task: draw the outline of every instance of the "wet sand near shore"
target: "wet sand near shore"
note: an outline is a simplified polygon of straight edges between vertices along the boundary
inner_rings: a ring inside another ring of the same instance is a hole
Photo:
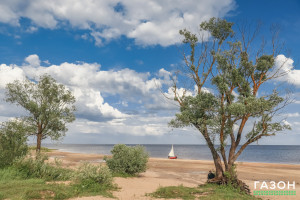
[[[114,181],[121,189],[113,193],[115,197],[121,200],[148,199],[152,199],[144,195],[147,193],[152,193],[160,186],[176,186],[182,184],[185,186],[194,187],[200,184],[205,184],[209,170],[213,170],[214,166],[212,161],[196,160],[182,160],[184,159],[171,160],[159,158],[150,158],[148,164],[148,169],[138,177],[130,178],[115,178]],[[254,189],[254,181],[266,181],[268,184],[271,180],[277,183],[281,181],[293,183],[295,180],[296,196],[259,196],[265,199],[282,199],[286,200],[293,199],[300,199],[300,165],[279,164],[269,163],[256,163],[238,162],[237,167],[238,177],[250,186],[252,192]],[[84,154],[55,151],[46,153],[50,156],[50,159],[58,158],[62,160],[63,166],[74,168],[84,161],[96,163],[101,163],[104,156],[97,154]],[[108,199],[100,196],[88,197],[74,198],[80,200],[89,200]],[[269,183],[268,186],[272,186]]]

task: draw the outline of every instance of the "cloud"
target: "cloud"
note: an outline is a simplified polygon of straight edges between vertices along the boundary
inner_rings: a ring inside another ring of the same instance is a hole
[[[189,134],[194,133],[199,133],[189,129],[177,129],[172,131],[167,124],[178,110],[178,105],[172,99],[174,95],[171,87],[170,72],[164,69],[160,69],[157,73],[153,74],[147,73],[139,73],[133,70],[128,69],[112,70],[102,70],[100,64],[80,62],[72,63],[65,62],[58,65],[52,65],[45,67],[37,55],[31,55],[27,57],[22,65],[13,65],[0,64],[0,99],[4,99],[5,85],[15,79],[22,80],[27,76],[32,79],[37,79],[42,74],[47,73],[54,77],[58,82],[63,84],[74,93],[77,101],[76,121],[68,126],[70,136],[78,134],[107,134],[126,137],[129,135],[136,136],[160,136],[172,133],[185,133]],[[27,114],[24,110],[19,107],[0,101],[0,120],[6,120],[11,117]],[[298,119],[300,114],[297,112],[285,114],[292,118],[284,124],[293,124],[293,131],[297,131]],[[196,90],[192,89],[187,91],[186,95],[195,95]],[[183,88],[178,88],[178,94],[183,95]],[[252,128],[253,123],[250,120],[248,130]],[[205,92],[213,92],[210,88],[205,88]],[[172,100],[167,100],[164,95],[169,97]]]
[[[101,65],[97,63],[87,63],[83,62],[71,63],[66,62],[59,65],[42,66],[45,62],[41,62],[38,55],[34,54],[25,58],[25,62],[21,66],[4,64],[0,65],[0,98],[4,98],[5,87],[7,83],[17,80],[22,80],[28,77],[33,80],[38,80],[41,75],[48,74],[64,85],[73,92],[76,99],[76,115],[77,119],[71,129],[75,132],[92,133],[107,131],[118,134],[145,135],[161,135],[169,130],[167,124],[170,117],[165,117],[159,113],[169,110],[176,111],[178,108],[166,101],[160,90],[161,87],[168,87],[170,83],[170,72],[164,69],[158,70],[156,78],[152,78],[150,73],[140,73],[126,68],[119,70],[101,70]],[[10,104],[4,102],[0,102],[0,112],[3,117],[9,117],[18,116],[26,114],[25,110]],[[126,113],[126,110],[136,110],[136,112]]]
[[[290,58],[285,57],[287,56],[282,55],[278,55],[275,59],[275,70],[278,70],[279,68],[279,73],[284,73],[287,75],[278,78],[277,80],[284,82],[287,82],[294,85],[298,87],[300,87],[300,70],[295,69],[293,63],[294,65],[294,61]]]
[[[150,116],[134,115],[130,116],[123,120],[117,120],[117,119],[106,122],[95,122],[89,121],[85,119],[80,119],[76,120],[70,129],[71,132],[75,133],[94,134],[98,134],[102,135],[106,134],[115,135],[124,135],[145,136],[149,135],[156,136],[161,136],[170,133],[171,129],[167,125],[169,121],[170,121],[172,117],[165,117],[161,116],[159,117],[154,115]],[[180,131],[185,133],[190,129],[180,130]]]
[[[4,64],[1,64],[0,67],[0,89],[4,89],[6,85],[7,84],[13,82],[15,80],[23,80],[25,76],[25,74],[23,70],[17,66],[15,65],[8,66]]]
[[[81,88],[77,87],[73,87],[73,93],[76,99],[76,105],[77,111],[76,113],[77,117],[87,119],[91,121],[107,121],[115,119],[121,119],[126,117],[127,115],[122,113],[118,109],[114,108],[111,106],[106,102],[104,102],[104,99],[101,95],[100,91],[96,91],[93,89]]]
[[[34,0],[27,1],[19,0],[4,0],[0,2],[0,22],[9,24],[15,26],[21,26],[20,19],[25,18],[30,19],[31,24],[28,30],[32,32],[36,31],[38,27],[50,29],[60,28],[66,26],[78,29],[87,30],[94,39],[96,45],[102,45],[104,41],[109,41],[124,36],[134,39],[137,44],[144,45],[159,45],[166,46],[174,44],[180,41],[178,30],[186,28],[196,31],[199,23],[212,17],[223,17],[231,10],[235,8],[234,0],[190,0],[186,1],[174,0],[167,0],[163,1],[157,0],[124,0],[120,1],[114,0],[107,1],[105,0],[91,1],[83,0],[74,2],[69,0],[54,0],[50,1]]]
[[[296,113],[291,113],[283,114],[283,116],[291,118],[294,117],[299,117],[300,115],[297,111]]]
[[[34,54],[32,55],[31,55],[25,58],[25,61],[30,65],[34,67],[39,67],[41,62],[38,56],[39,55]]]

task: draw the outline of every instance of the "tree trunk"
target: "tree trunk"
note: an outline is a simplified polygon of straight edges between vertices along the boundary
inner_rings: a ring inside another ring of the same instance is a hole
[[[218,179],[222,179],[224,175],[224,173],[220,157],[219,157],[215,159],[214,157],[214,162],[216,170],[216,178]]]
[[[216,178],[221,179],[223,177],[224,173],[224,172],[221,159],[214,146],[207,134],[205,134],[204,137],[205,138],[209,148],[210,148],[213,158],[215,167],[216,169]]]
[[[214,145],[211,140],[208,134],[207,128],[205,126],[205,130],[201,130],[201,127],[198,126],[194,124],[194,125],[202,134],[207,143],[208,146],[212,154],[216,171],[216,179],[222,179],[224,175],[224,171],[223,169],[222,162],[219,155],[214,146]]]
[[[38,124],[38,128],[37,139],[37,144],[36,153],[40,153],[41,148],[42,134],[42,128],[40,124]]]
[[[41,145],[42,138],[42,134],[37,134],[37,144],[36,153],[40,153]]]
[[[227,171],[230,172],[232,168],[232,165],[233,167],[235,161],[234,158],[235,153],[236,149],[236,145],[235,144],[231,144],[231,146],[228,158],[228,167]]]

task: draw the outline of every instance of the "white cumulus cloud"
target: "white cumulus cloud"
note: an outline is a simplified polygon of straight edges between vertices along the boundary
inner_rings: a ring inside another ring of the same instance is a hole
[[[21,0],[2,0],[0,3],[0,22],[10,24],[16,26],[20,26],[20,19],[25,18],[30,19],[32,24],[28,30],[32,32],[36,31],[38,27],[52,29],[64,27],[67,24],[74,28],[88,30],[91,36],[94,38],[96,45],[102,45],[104,40],[110,40],[124,36],[134,39],[137,44],[144,45],[158,45],[166,46],[174,44],[180,41],[178,33],[179,29],[187,28],[196,31],[199,23],[212,17],[223,17],[231,10],[235,7],[234,0],[188,0],[184,1],[180,0],[117,0],[50,0],[52,1],[36,0],[25,1]]]
[[[167,119],[157,113],[169,110],[177,111],[173,103],[167,102],[161,92],[161,87],[169,87],[170,81],[170,72],[164,69],[159,70],[156,78],[151,78],[151,73],[139,73],[130,69],[110,70],[106,71],[101,69],[101,65],[97,63],[88,63],[82,62],[70,63],[66,62],[58,65],[52,65],[45,67],[36,54],[25,57],[25,62],[21,65],[12,65],[0,64],[0,97],[4,98],[5,88],[6,84],[18,80],[22,80],[26,77],[37,80],[42,74],[48,74],[71,90],[76,98],[76,113],[77,119],[70,130],[88,133],[99,133],[103,131],[101,127],[108,132],[117,134],[146,135],[161,135],[168,132]],[[27,114],[24,110],[19,107],[0,101],[0,115],[5,118]],[[105,100],[109,97],[109,101]]]
[[[294,60],[283,55],[278,55],[275,59],[275,69],[279,69],[279,73],[284,73],[285,75],[281,77],[280,77],[277,79],[284,82],[286,81],[291,84],[296,85],[294,86],[300,87],[300,70],[296,69],[295,68],[293,64],[294,64]]]

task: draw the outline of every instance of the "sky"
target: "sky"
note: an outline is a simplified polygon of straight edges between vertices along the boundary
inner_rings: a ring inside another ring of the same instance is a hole
[[[283,85],[293,91],[292,97],[296,100],[286,108],[281,115],[293,129],[273,137],[264,139],[258,144],[279,145],[300,145],[300,69],[299,65],[300,55],[300,2],[296,0],[285,1],[281,0],[268,1],[264,0],[243,1],[239,0],[188,0],[184,1],[174,0],[161,1],[157,0],[54,0],[50,1],[36,0],[25,1],[19,0],[1,0],[0,5],[0,121],[5,121],[14,117],[26,115],[26,111],[19,107],[4,102],[6,84],[15,80],[21,80],[26,77],[37,80],[39,76],[45,73],[49,74],[72,91],[76,99],[76,121],[68,125],[69,130],[61,143],[72,143],[114,144],[118,143],[137,144],[205,144],[204,140],[196,130],[190,127],[178,129],[168,127],[168,123],[178,111],[178,105],[174,102],[167,100],[163,95],[171,95],[170,88],[172,84],[170,76],[182,63],[182,58],[179,50],[182,39],[178,33],[180,29],[186,28],[196,33],[200,23],[212,17],[219,17],[235,23],[247,22],[253,24],[258,21],[262,21],[262,32],[267,34],[270,24],[278,24],[281,29],[280,38],[288,49],[287,54],[278,56],[275,61],[280,64],[283,60],[287,60],[285,68],[291,72],[285,77],[271,84],[276,85]]]

